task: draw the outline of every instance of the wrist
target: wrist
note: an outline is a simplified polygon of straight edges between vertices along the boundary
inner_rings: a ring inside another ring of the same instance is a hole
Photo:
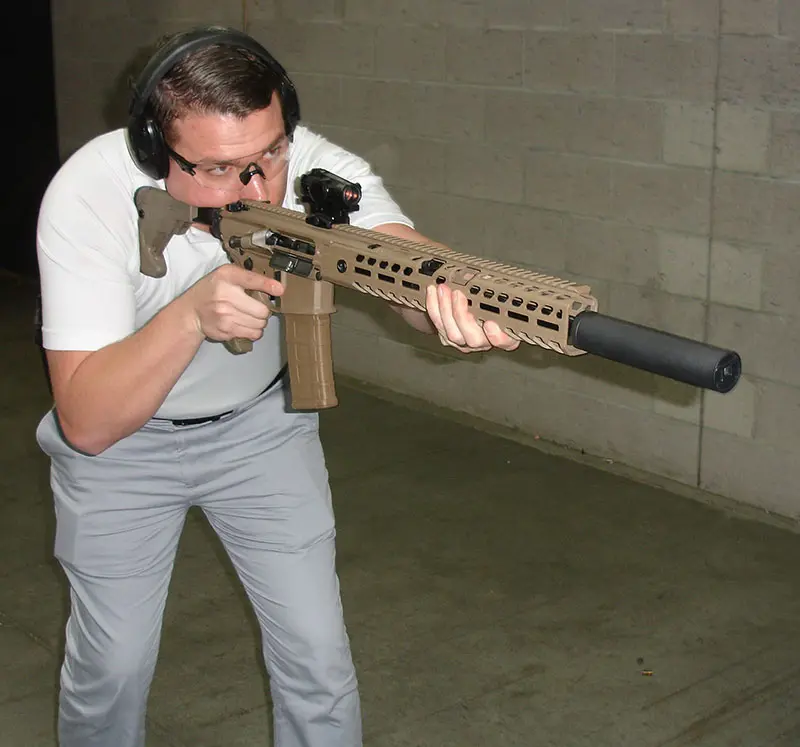
[[[191,294],[185,293],[177,297],[170,305],[178,323],[181,337],[190,340],[198,346],[206,339],[195,307],[191,300]]]

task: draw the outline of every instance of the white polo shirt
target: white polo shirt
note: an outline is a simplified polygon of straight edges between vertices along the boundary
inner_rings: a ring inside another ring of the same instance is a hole
[[[174,236],[165,249],[167,273],[163,278],[151,278],[140,273],[137,215],[133,200],[135,190],[146,185],[164,188],[164,181],[153,181],[138,169],[128,153],[124,130],[120,129],[93,138],[66,161],[49,185],[42,202],[38,223],[37,246],[42,295],[43,344],[46,349],[93,351],[129,336],[148,322],[160,310],[211,270],[229,262],[218,240],[203,230],[191,228],[182,236]],[[272,316],[261,339],[255,342],[251,353],[233,355],[220,343],[205,340],[155,416],[164,418],[202,417],[226,411],[255,397],[278,373],[284,361],[281,349],[282,327],[279,316]],[[385,223],[413,224],[387,192],[381,180],[365,161],[302,126],[297,126],[291,147],[285,208],[305,212],[293,188],[299,176],[318,166],[363,186],[359,210],[350,215],[352,224],[371,229]]]

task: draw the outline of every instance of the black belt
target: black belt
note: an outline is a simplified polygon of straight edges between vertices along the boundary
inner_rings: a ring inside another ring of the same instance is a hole
[[[217,421],[233,412],[233,409],[225,412],[209,416],[193,418],[176,419],[160,418],[155,419],[169,422],[176,426],[187,426],[204,424]],[[285,376],[288,367],[285,365],[268,385],[256,396],[260,396],[264,394],[276,385]]]
[[[177,426],[184,426],[197,425],[214,422],[231,413],[234,411],[230,410],[225,412],[210,416],[194,418],[178,419],[166,419],[174,425]]]

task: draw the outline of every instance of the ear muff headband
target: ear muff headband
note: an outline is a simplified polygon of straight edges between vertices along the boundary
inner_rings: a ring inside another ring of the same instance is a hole
[[[156,53],[145,66],[134,85],[127,130],[128,145],[131,155],[141,169],[154,179],[163,179],[169,171],[169,158],[161,127],[149,111],[149,100],[159,82],[183,56],[204,47],[214,45],[227,45],[249,51],[274,72],[280,81],[277,93],[281,100],[286,133],[290,136],[300,118],[298,97],[294,86],[283,67],[263,46],[250,36],[235,29],[216,27],[207,27],[179,35]]]

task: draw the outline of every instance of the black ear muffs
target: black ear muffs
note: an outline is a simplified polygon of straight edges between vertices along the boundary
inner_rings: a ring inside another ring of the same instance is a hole
[[[169,156],[161,130],[154,118],[147,116],[140,116],[129,121],[127,133],[128,146],[132,157],[140,169],[147,175],[156,180],[165,178],[169,170]]]
[[[157,180],[165,178],[169,170],[169,155],[161,127],[150,111],[149,100],[155,88],[166,73],[184,56],[202,47],[223,44],[247,50],[259,59],[276,74],[280,81],[277,92],[282,104],[285,132],[290,138],[300,118],[299,102],[295,88],[285,70],[267,50],[250,36],[235,29],[216,27],[204,27],[177,36],[156,53],[148,62],[134,85],[126,133],[128,146],[131,156],[141,170],[150,177]]]

